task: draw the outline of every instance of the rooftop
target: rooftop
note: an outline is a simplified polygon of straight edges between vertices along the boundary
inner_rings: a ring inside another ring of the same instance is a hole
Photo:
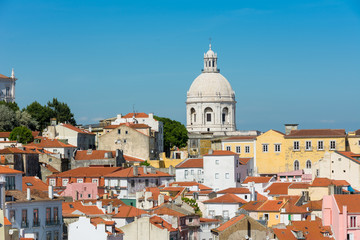
[[[138,171],[137,169],[138,174],[136,175],[134,175],[134,167],[128,167],[130,168],[122,169],[122,170],[107,174],[105,177],[110,178],[119,178],[138,177],[173,177],[170,174],[155,170],[154,173],[149,169],[151,168],[146,168],[148,169],[146,173],[144,173],[144,167],[137,167]]]
[[[346,135],[345,129],[304,129],[300,130],[293,130],[287,135],[285,135],[285,138],[295,138],[314,137],[345,137]]]
[[[266,183],[271,182],[269,181],[273,178],[271,177],[251,177],[249,176],[244,180],[243,184],[246,184],[251,182],[258,183]]]
[[[222,156],[233,155],[237,156],[239,155],[231,151],[223,150],[213,150],[212,153],[204,154],[204,156]]]
[[[235,217],[230,219],[230,220],[222,224],[218,227],[214,229],[211,229],[216,232],[220,232],[225,230],[231,226],[239,221],[240,221],[246,217],[244,214],[242,214],[240,215]]]
[[[68,178],[74,177],[72,178],[79,177],[102,177],[111,173],[113,173],[123,168],[119,167],[96,167],[90,166],[92,167],[81,167],[59,173],[48,176],[48,178],[55,177],[70,177]]]
[[[203,159],[201,158],[190,158],[186,159],[180,163],[175,166],[175,168],[203,168]]]
[[[243,204],[247,203],[246,201],[231,193],[227,193],[223,195],[222,196],[211,199],[202,202],[205,204],[217,203],[226,204]]]
[[[294,184],[290,182],[273,182],[269,187],[265,189],[265,191],[269,191],[268,195],[287,195],[288,193],[288,189],[291,184]]]

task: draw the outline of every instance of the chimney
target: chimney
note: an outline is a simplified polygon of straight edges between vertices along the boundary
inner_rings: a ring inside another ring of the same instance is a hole
[[[107,213],[111,213],[112,211],[112,204],[110,203],[107,207]]]
[[[254,182],[250,182],[250,200],[252,201],[256,201],[257,199],[256,193],[255,191]]]
[[[55,118],[50,118],[50,125],[52,126],[56,126],[57,124],[57,119]]]
[[[175,169],[171,164],[169,167],[169,174],[171,175],[175,175]]]
[[[287,135],[293,130],[298,130],[298,125],[300,124],[284,124],[285,126],[285,135]]]
[[[49,186],[48,189],[48,197],[51,199],[55,198],[54,197],[53,190],[53,186]]]
[[[152,113],[147,114],[149,115],[149,119],[153,119],[154,118],[154,114]]]
[[[134,166],[133,169],[133,174],[134,176],[138,176],[138,166]]]
[[[169,182],[167,180],[165,183],[165,187],[169,187]]]
[[[122,117],[122,114],[118,114],[117,117],[119,119],[123,118]]]
[[[102,207],[102,201],[96,201],[96,205],[101,211]]]
[[[31,201],[31,192],[30,188],[27,188],[27,200],[30,201]]]
[[[147,167],[145,166],[143,166],[143,170],[144,174],[147,174]]]
[[[116,207],[114,209],[116,215],[118,212],[118,207]]]
[[[159,206],[164,203],[164,195],[160,194],[158,196],[158,206]]]
[[[316,216],[313,214],[311,214],[311,220],[314,221],[316,220]]]

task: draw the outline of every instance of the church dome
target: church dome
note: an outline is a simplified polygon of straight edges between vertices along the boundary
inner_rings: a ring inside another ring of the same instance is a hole
[[[226,78],[222,75],[219,73],[215,73],[217,72],[211,73],[205,72],[201,74],[200,74],[193,82],[188,92],[188,97],[228,97],[232,98],[234,96],[234,92],[230,84]]]

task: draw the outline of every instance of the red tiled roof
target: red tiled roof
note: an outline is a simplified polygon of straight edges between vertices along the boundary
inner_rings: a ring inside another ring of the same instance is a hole
[[[349,151],[336,151],[337,153],[346,157],[358,163],[360,163],[359,157],[360,159],[360,154],[356,154]]]
[[[228,193],[237,194],[250,194],[250,192],[248,188],[228,188],[217,192],[217,194],[224,194]]]
[[[0,74],[0,78],[11,78],[4,75]]]
[[[306,189],[311,185],[308,183],[304,183],[301,182],[297,183],[293,183],[287,188],[292,189]]]
[[[0,174],[22,174],[23,172],[16,170],[10,168],[5,166],[0,166]]]
[[[217,232],[220,232],[225,230],[234,224],[241,220],[245,218],[245,215],[243,214],[240,215],[235,217],[224,223],[218,227],[214,229],[213,230]]]
[[[37,143],[33,142],[26,145],[29,146],[34,146],[40,148],[76,148],[76,146],[68,144],[66,144],[62,142],[57,139],[51,139],[43,137],[40,137],[36,139],[40,139],[40,143]]]
[[[145,160],[131,156],[127,155],[123,154],[125,155],[123,155],[125,160],[128,162],[145,162]]]
[[[310,186],[313,187],[326,187],[331,185],[340,186],[348,186],[350,185],[347,181],[343,180],[334,180],[326,178],[315,178]]]
[[[258,136],[250,135],[248,136],[235,136],[224,139],[223,141],[234,140],[252,140],[256,138]]]
[[[123,168],[119,167],[80,167],[74,169],[59,173],[48,176],[48,178],[55,177],[101,177],[117,171]]]
[[[285,202],[281,200],[268,200],[264,202],[260,207],[256,209],[256,211],[263,212],[279,212],[282,207],[284,206]]]
[[[75,160],[87,160],[104,159],[115,158],[116,156],[116,151],[102,150],[91,150],[91,152],[90,152],[87,150],[78,150],[77,152],[76,150]],[[108,158],[105,158],[105,154],[107,153],[109,154]]]
[[[180,217],[186,216],[186,215],[173,209],[171,209],[165,206],[162,206],[158,208],[153,210],[151,213],[151,214],[162,215],[166,215]]]
[[[5,216],[4,219],[4,225],[12,225],[12,224]]]
[[[45,150],[44,148],[41,148],[33,146],[24,146],[22,147],[26,150],[24,151],[31,152],[39,154],[54,154],[53,152]]]
[[[251,212],[251,211],[255,211],[265,202],[263,201],[251,201],[247,203],[240,207],[241,208],[245,210]]]
[[[346,135],[345,129],[303,129],[301,130],[292,130],[289,134],[285,136],[285,138],[312,137],[345,137]]]
[[[200,191],[207,190],[212,190],[212,188],[206,186],[200,183],[199,183],[192,181],[190,182],[173,182],[169,184],[169,186],[173,186],[176,185],[184,187],[198,186],[198,187]],[[163,185],[159,187],[164,187],[164,185]]]
[[[103,128],[106,129],[115,129],[121,126],[127,126],[135,129],[146,128],[152,128],[148,125],[146,124],[142,124],[126,123],[122,123],[118,125],[109,125]]]
[[[293,183],[289,182],[290,183],[284,182],[274,182],[276,183],[272,183],[265,191],[270,191],[269,194],[270,195],[286,195],[288,194],[288,190],[289,186]]]
[[[166,229],[171,232],[178,231],[178,230],[172,227],[172,225],[160,217],[158,216],[154,216],[150,218],[150,223],[157,227],[161,229]]]
[[[202,218],[201,216],[200,221],[201,222],[220,222],[220,220],[218,219],[206,218]]]
[[[213,150],[213,153],[212,154],[208,153],[210,154],[204,154],[204,156],[219,156],[234,155],[239,155],[231,151],[223,150]]]
[[[175,168],[203,168],[203,159],[196,159],[188,158],[190,159],[186,159],[182,162],[175,166]]]
[[[92,205],[92,206],[83,205],[81,201],[78,201],[74,202],[62,202],[62,215],[65,217],[77,216],[79,214],[74,212],[78,211],[88,216],[91,215],[102,215],[105,213],[95,205],[96,206]]]
[[[269,199],[265,196],[257,192],[256,191],[257,197],[257,201],[265,201]]]
[[[248,163],[252,158],[239,158],[239,160],[240,164],[244,165]]]
[[[144,170],[143,167],[138,167],[138,174],[136,177],[134,174],[134,167],[131,167],[105,175],[105,177],[112,178],[118,178],[137,177],[170,177],[173,175],[159,171],[155,171],[155,173],[151,173],[150,169],[147,174],[144,174]]]
[[[215,203],[228,204],[243,203],[241,204],[247,203],[246,201],[240,198],[235,195],[230,193],[227,193],[223,195],[222,196],[211,199],[202,202],[205,203]]]
[[[5,148],[0,150],[0,154],[20,154],[35,153],[35,152],[26,151],[18,148],[16,147],[7,147],[9,148]]]
[[[40,191],[48,191],[48,185],[42,181],[42,180],[37,177],[24,176],[23,178],[22,176],[22,189],[24,190],[28,188],[32,189],[36,189]]]
[[[61,171],[59,171],[49,164],[45,163],[41,163],[41,166],[45,168],[51,172],[53,174],[59,173]]]
[[[78,133],[87,134],[95,135],[95,134],[86,130],[82,129],[80,129],[70,124],[61,123],[60,125],[72,130],[78,132]]]
[[[246,184],[251,182],[258,183],[268,183],[271,179],[273,177],[249,177],[251,176],[247,177],[244,181],[243,184]]]
[[[343,206],[347,206],[347,209],[348,213],[360,213],[360,195],[356,194],[350,194],[352,195],[346,194],[339,194],[341,195],[339,195],[337,194],[332,196],[335,198],[337,204],[341,214],[343,210]]]
[[[322,211],[322,198],[321,200],[313,201],[309,201],[308,203],[301,206],[302,207],[306,209],[309,208],[310,211]]]
[[[90,219],[91,225],[92,223],[95,227],[96,226],[99,224],[104,224],[108,226],[110,226],[115,225],[115,221],[111,221],[105,220],[99,217],[95,217]]]
[[[286,202],[285,206],[283,207],[285,210],[285,212],[289,214],[289,213],[294,214],[303,214],[308,213],[310,212],[305,209],[305,208],[298,206],[297,206],[289,202]]]
[[[144,113],[135,113],[135,118],[148,118],[149,116],[148,114]],[[132,118],[134,117],[134,113],[129,113],[123,116],[121,117],[124,118]]]
[[[297,240],[297,239],[293,233],[292,232],[290,228],[273,228],[273,231],[276,236],[278,240]]]
[[[306,239],[326,240],[335,239],[331,237],[325,237],[323,234],[328,231],[329,235],[332,235],[331,229],[327,226],[323,226],[322,223],[321,219],[317,218],[314,222],[309,220],[311,218],[309,218],[304,221],[292,221],[292,226],[287,226],[290,228],[294,231],[302,231],[304,234]]]
[[[10,133],[12,132],[0,132],[0,138],[9,138],[10,137]]]

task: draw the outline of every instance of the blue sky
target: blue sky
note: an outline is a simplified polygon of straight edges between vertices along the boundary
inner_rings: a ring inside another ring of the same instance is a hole
[[[194,79],[200,74],[203,63],[203,54],[208,48],[209,37],[212,38],[213,50],[218,53],[218,65],[223,75],[228,79],[236,93],[237,105],[237,128],[245,130],[254,129],[265,131],[269,129],[283,130],[283,123],[299,123],[301,128],[344,128],[348,130],[360,129],[360,101],[358,92],[360,87],[360,1],[267,1],[90,1],[51,1],[47,0],[15,1],[0,0],[0,73],[9,76],[13,67],[18,78],[16,88],[16,101],[22,108],[36,100],[43,104],[54,97],[69,104],[79,123],[93,123],[101,119],[131,112],[134,107],[137,112],[153,112],[157,115],[171,118],[185,123],[185,109],[186,93]]]

